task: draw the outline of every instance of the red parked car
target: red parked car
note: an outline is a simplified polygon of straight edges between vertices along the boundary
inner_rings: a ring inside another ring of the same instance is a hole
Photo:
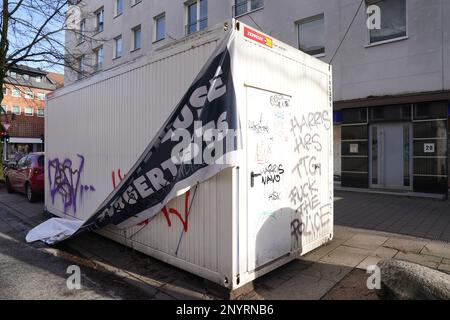
[[[6,186],[8,193],[19,192],[26,194],[28,201],[33,202],[43,195],[44,191],[44,152],[39,152],[37,153],[32,153],[22,156],[17,162],[15,161],[8,162],[5,172],[5,176]]]

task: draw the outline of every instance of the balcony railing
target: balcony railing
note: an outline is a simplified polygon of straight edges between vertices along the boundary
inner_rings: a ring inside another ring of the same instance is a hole
[[[253,11],[260,9],[264,7],[264,0],[247,0],[249,1],[244,1],[236,4],[232,6],[233,12],[233,17],[238,17],[246,14]]]

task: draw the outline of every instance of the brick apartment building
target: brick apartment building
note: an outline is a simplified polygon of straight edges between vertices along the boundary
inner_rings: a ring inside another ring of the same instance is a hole
[[[3,127],[7,132],[10,138],[8,143],[4,142],[3,155],[3,159],[12,159],[17,155],[32,152],[43,151],[44,124],[45,118],[45,101],[46,95],[63,85],[64,79],[62,75],[48,72],[35,68],[24,66],[19,66],[10,70],[6,79],[3,90],[4,97],[1,103],[3,110],[1,114],[1,123]]]

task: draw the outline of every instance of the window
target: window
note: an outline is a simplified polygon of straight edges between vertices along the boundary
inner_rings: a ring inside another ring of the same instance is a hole
[[[123,12],[123,0],[115,0],[115,4],[114,9],[115,16],[118,16],[122,14]]]
[[[38,99],[44,101],[46,97],[45,93],[41,92],[37,93],[37,95]]]
[[[84,56],[80,56],[82,57],[79,57],[77,62],[78,64],[78,79],[80,79],[84,76],[85,70],[85,65]]]
[[[262,8],[264,5],[264,0],[235,0],[234,10],[233,11],[235,16],[238,16],[243,15],[249,12]]]
[[[15,97],[21,97],[20,90],[18,89],[12,89],[12,96]]]
[[[298,35],[299,49],[304,52],[314,56],[321,55],[325,54],[325,44],[324,35],[325,31],[324,24],[324,15],[323,14],[316,16],[305,19],[297,23],[298,29]]]
[[[6,96],[7,94],[7,88],[5,87],[3,87],[3,96]]]
[[[13,106],[12,109],[12,113],[19,115],[21,114],[21,111],[19,106]]]
[[[15,79],[17,77],[17,73],[13,71],[10,71],[9,76],[10,74],[10,77]]]
[[[102,46],[94,50],[95,56],[95,71],[98,71],[102,69],[103,65],[104,56],[103,53],[103,48]]]
[[[34,99],[34,93],[30,90],[26,90],[25,93],[25,98],[28,99]]]
[[[7,105],[1,105],[2,110],[0,110],[2,114],[3,113],[7,113],[8,111]]]
[[[42,81],[42,77],[40,76],[36,76],[35,79],[36,82],[41,83]]]
[[[98,32],[102,32],[104,29],[104,8],[100,8],[102,9],[97,10],[95,14],[96,16],[96,31]]]
[[[381,29],[377,29],[369,30],[369,40],[370,44],[397,38],[406,37],[406,0],[367,0],[366,2],[367,6],[372,5],[376,5],[380,8],[381,16]]]
[[[25,81],[29,81],[30,78],[28,74],[25,74],[22,76]]]
[[[114,39],[114,58],[118,58],[122,56],[123,47],[123,43],[122,36],[120,35]]]
[[[137,50],[141,48],[141,26],[139,25],[132,29],[133,39],[133,50]]]
[[[165,39],[165,13],[154,18],[155,30],[155,34],[154,41],[159,41]]]
[[[142,0],[132,0],[132,4],[131,5],[133,6],[138,4],[142,2]]]
[[[187,19],[188,23],[186,27],[187,34],[190,34],[206,28],[207,26],[207,0],[197,0],[187,5]]]
[[[39,108],[37,111],[37,116],[39,117],[43,117],[45,116],[45,112],[43,108]]]
[[[82,19],[80,23],[80,27],[79,31],[78,40],[79,43],[83,42],[85,40],[86,24],[86,19]]]
[[[25,107],[25,115],[30,116],[34,115],[33,114],[33,108],[31,107]]]

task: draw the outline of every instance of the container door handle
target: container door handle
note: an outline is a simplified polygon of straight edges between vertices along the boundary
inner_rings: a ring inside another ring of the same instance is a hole
[[[255,174],[252,170],[251,175],[251,187],[254,187],[254,178],[262,175],[260,174]]]

